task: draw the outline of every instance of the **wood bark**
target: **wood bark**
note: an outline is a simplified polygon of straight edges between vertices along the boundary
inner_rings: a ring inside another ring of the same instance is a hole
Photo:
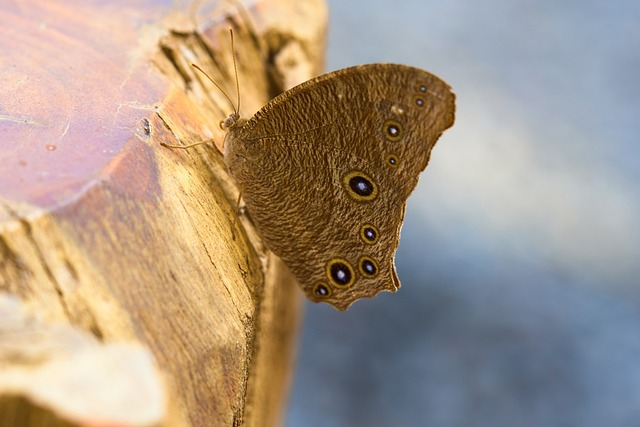
[[[327,10],[323,0],[261,0],[242,5],[233,1],[194,1],[172,6],[165,2],[41,2],[29,0],[5,4],[0,13],[0,425],[76,425],[267,426],[280,424],[291,377],[302,297],[287,269],[265,248],[247,216],[236,208],[237,191],[226,172],[219,149],[225,137],[217,123],[232,111],[228,101],[190,62],[202,67],[236,102],[235,80],[228,28],[234,29],[243,116],[250,116],[275,94],[322,71]],[[167,149],[159,143],[182,145],[209,139],[215,141],[187,150]]]

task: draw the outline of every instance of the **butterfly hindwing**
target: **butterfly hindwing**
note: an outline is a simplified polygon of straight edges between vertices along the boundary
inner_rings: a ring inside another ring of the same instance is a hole
[[[226,142],[225,159],[231,174],[239,185],[253,221],[268,245],[291,268],[310,300],[327,302],[339,309],[345,309],[358,298],[371,297],[384,290],[395,291],[400,284],[395,271],[394,261],[407,198],[417,183],[419,173],[426,167],[431,150],[440,134],[454,122],[454,97],[448,85],[429,73],[403,65],[371,64],[336,71],[306,82],[275,98],[243,125],[231,128]]]

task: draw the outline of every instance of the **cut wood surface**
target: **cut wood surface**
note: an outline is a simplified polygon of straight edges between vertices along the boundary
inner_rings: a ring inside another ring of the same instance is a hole
[[[149,351],[149,372],[155,372],[167,391],[151,395],[149,405],[161,403],[161,418],[150,425],[208,426],[227,425],[271,426],[280,424],[293,366],[297,331],[301,316],[301,295],[287,269],[263,247],[249,220],[242,214],[236,219],[236,189],[228,176],[218,149],[225,136],[217,124],[232,110],[227,100],[206,78],[189,65],[197,62],[235,101],[235,82],[228,29],[233,27],[242,99],[241,115],[250,116],[275,94],[322,71],[327,10],[323,0],[262,0],[240,4],[234,1],[167,2],[40,2],[29,0],[9,3],[0,10],[0,291],[19,301],[50,332],[49,325],[67,324],[71,331],[92,335],[96,370],[111,352]],[[0,425],[15,425],[14,420],[55,420],[46,425],[149,425],[149,421],[122,420],[121,413],[96,411],[92,420],[68,415],[78,395],[61,393],[60,399],[40,399],[33,382],[44,381],[36,373],[51,358],[43,357],[37,363],[28,357],[40,342],[27,340],[7,354],[0,351],[0,379],[20,377],[18,389],[0,380]],[[78,375],[73,363],[63,363],[74,351],[56,353],[57,377],[45,377],[56,382]],[[102,387],[114,387],[131,372],[108,366],[112,383],[96,375]],[[159,144],[187,144],[208,139],[216,141],[187,150],[166,149]],[[14,319],[0,309],[0,330]],[[86,389],[83,398],[100,402],[95,390]],[[19,335],[4,334],[0,339],[13,339]]]

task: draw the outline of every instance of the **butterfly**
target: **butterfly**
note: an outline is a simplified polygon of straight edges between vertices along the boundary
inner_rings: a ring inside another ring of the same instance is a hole
[[[429,72],[403,65],[389,64],[369,64],[343,69],[314,78],[274,98],[250,119],[241,119],[236,112],[227,119],[224,158],[230,174],[238,185],[252,220],[269,248],[280,257],[293,273],[310,301],[331,303],[338,310],[345,310],[357,299],[374,296],[381,291],[396,291],[400,285],[394,263],[407,199],[417,184],[420,172],[427,166],[432,149],[439,137],[454,121],[455,97],[446,83]]]
[[[426,168],[433,148],[441,134],[454,124],[455,97],[449,85],[436,76],[420,69],[404,65],[379,63],[351,67],[321,75],[280,94],[249,119],[241,118],[237,108],[220,124],[227,132],[224,145],[224,160],[230,174],[237,184],[252,221],[267,245],[290,268],[309,300],[329,303],[339,310],[345,310],[358,299],[374,296],[382,291],[396,292],[400,285],[394,262],[408,197],[417,185],[420,172]]]

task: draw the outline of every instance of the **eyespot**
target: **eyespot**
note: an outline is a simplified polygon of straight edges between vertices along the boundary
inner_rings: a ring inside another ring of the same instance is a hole
[[[370,244],[374,244],[378,241],[379,235],[378,229],[374,226],[370,224],[364,224],[360,230],[360,234],[361,238],[365,243]]]
[[[397,156],[393,154],[389,154],[386,158],[386,163],[390,166],[394,168],[395,168],[398,166],[399,162],[399,160]]]
[[[375,199],[378,194],[378,187],[372,178],[359,171],[354,171],[345,175],[343,179],[343,184],[349,195],[356,200],[361,201],[369,201]]]
[[[334,258],[327,263],[326,268],[326,274],[330,282],[335,285],[341,287],[347,287],[352,285],[355,281],[355,273],[350,263],[344,259]]]
[[[330,287],[324,283],[323,282],[319,282],[314,286],[313,290],[313,294],[317,297],[320,298],[327,298],[331,296],[332,292]]]
[[[425,103],[425,99],[419,96],[415,96],[413,100],[414,101],[414,105],[420,108],[424,107]]]
[[[400,123],[394,120],[386,120],[383,126],[383,131],[386,139],[393,142],[397,141],[401,138],[402,134],[402,127]]]
[[[373,259],[369,257],[364,256],[360,258],[358,266],[360,271],[362,275],[368,278],[372,278],[377,276],[379,271],[377,264]]]
[[[427,87],[424,85],[420,85],[419,87],[419,91],[425,93],[427,92]]]

